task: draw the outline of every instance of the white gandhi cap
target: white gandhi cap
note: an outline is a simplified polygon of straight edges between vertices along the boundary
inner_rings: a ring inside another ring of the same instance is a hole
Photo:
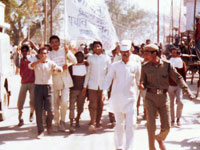
[[[120,50],[123,51],[129,51],[131,48],[131,44],[133,43],[129,40],[122,40],[120,46]]]

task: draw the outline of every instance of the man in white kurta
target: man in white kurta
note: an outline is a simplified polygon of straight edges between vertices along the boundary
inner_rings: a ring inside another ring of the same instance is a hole
[[[135,104],[137,100],[137,93],[140,75],[140,66],[139,64],[129,60],[131,53],[130,51],[131,45],[129,44],[126,45],[121,45],[120,50],[121,55],[123,59],[114,63],[113,63],[106,77],[106,79],[104,85],[104,90],[103,94],[106,98],[106,93],[111,84],[112,80],[114,82],[113,83],[110,100],[116,119],[116,126],[114,136],[115,134],[115,145],[117,150],[124,150],[124,146],[123,141],[124,129],[125,131],[126,139],[125,150],[132,150],[133,145],[134,125],[135,110],[136,108]]]
[[[96,132],[96,128],[101,128],[101,118],[103,110],[104,103],[103,102],[102,95],[103,87],[106,75],[109,67],[111,63],[109,56],[103,54],[103,52],[102,43],[99,41],[94,41],[93,44],[93,53],[95,53],[91,56],[89,56],[87,60],[89,64],[87,73],[85,78],[84,85],[83,94],[84,96],[86,92],[86,88],[88,88],[89,104],[90,122],[89,131],[94,132]]]
[[[63,68],[63,72],[54,73],[53,76],[53,85],[54,105],[54,120],[56,128],[56,130],[60,129],[61,131],[65,130],[65,124],[66,114],[69,102],[69,88],[73,86],[73,84],[71,76],[68,71],[68,67],[70,64],[75,64],[77,63],[76,58],[72,52],[61,46],[60,45],[60,41],[59,37],[55,36],[51,36],[50,39],[50,43],[52,47],[53,50],[49,53],[49,58],[54,61],[57,65]]]

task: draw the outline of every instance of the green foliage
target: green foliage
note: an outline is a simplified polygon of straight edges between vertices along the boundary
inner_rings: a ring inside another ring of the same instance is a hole
[[[29,34],[31,39],[37,31],[38,32],[37,30],[41,30],[41,25],[44,21],[44,5],[43,0],[0,0],[2,2],[6,5],[5,14],[5,21],[10,24],[11,28],[8,32],[8,33],[10,36],[11,40],[15,45],[20,44],[18,43],[26,38],[27,38],[28,33],[25,38],[25,36],[23,31],[25,30],[26,31],[28,27],[30,31]],[[57,7],[55,6],[62,0],[53,0],[54,7],[53,8]],[[47,8],[49,8],[49,0],[47,0],[48,4],[47,3]],[[48,17],[49,19],[50,12],[48,12]]]
[[[107,3],[111,17],[112,20],[116,30],[119,39],[123,38],[124,31],[125,32],[130,32],[133,30],[139,30],[139,31],[143,30],[143,29],[148,22],[146,18],[150,17],[149,16],[148,12],[143,11],[145,10],[139,9],[134,5],[132,7],[128,7],[124,5],[124,1],[116,0],[109,0],[111,1],[107,1]]]
[[[36,42],[42,41],[43,34],[44,14],[44,5],[43,0],[1,0],[6,6],[5,18],[6,22],[10,24],[11,28],[8,32],[12,41],[16,46],[19,42],[27,38],[27,35]],[[139,9],[135,6],[128,8],[124,5],[124,1],[116,0],[111,0],[107,2],[107,3],[111,17],[119,39],[123,38],[124,33],[130,33],[132,38],[136,33],[143,32],[149,20],[148,18],[149,14],[143,10]],[[53,0],[53,26],[54,34],[61,29],[60,25],[64,18],[61,18],[61,14],[63,14],[63,0]],[[50,18],[50,6],[49,4],[50,0],[47,0],[48,16],[48,20],[47,33],[49,38],[50,32],[50,24],[49,26]],[[29,34],[25,33],[28,27]]]

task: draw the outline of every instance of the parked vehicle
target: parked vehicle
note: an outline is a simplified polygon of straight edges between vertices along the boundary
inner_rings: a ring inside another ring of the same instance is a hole
[[[6,112],[8,109],[9,102],[10,98],[11,92],[9,88],[9,79],[13,74],[13,70],[11,65],[10,52],[12,49],[11,45],[10,44],[10,40],[9,36],[5,32],[6,29],[9,29],[10,25],[4,22],[4,18],[5,6],[4,4],[0,2],[0,121],[3,121],[6,117]]]

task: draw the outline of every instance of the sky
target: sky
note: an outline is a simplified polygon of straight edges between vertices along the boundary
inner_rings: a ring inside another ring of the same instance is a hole
[[[137,5],[138,5],[138,7],[148,11],[157,13],[157,2],[158,0],[130,0],[132,4],[133,3]],[[181,11],[182,17],[183,19],[185,12],[186,14],[186,7],[184,7],[184,0],[173,0],[173,1],[174,18],[178,18],[179,17],[180,3],[181,1]],[[161,15],[164,14],[168,16],[171,16],[171,2],[172,0],[159,0],[160,5],[160,13]]]
[[[180,4],[181,2],[181,31],[185,31],[186,29],[186,17],[184,16],[186,12],[186,7],[184,5],[184,0],[173,0],[173,5],[174,17],[174,27],[178,27],[179,25],[179,18]],[[159,0],[160,11],[160,23],[161,25],[163,20],[162,20],[164,15],[168,18],[165,23],[166,25],[166,32],[169,32],[165,34],[169,34],[170,23],[171,15],[171,2],[172,0]],[[130,2],[134,4],[140,8],[150,12],[155,12],[153,13],[157,14],[157,2],[158,0],[129,0]]]
[[[133,3],[146,10],[157,12],[157,0],[128,0],[132,2],[130,3]],[[160,4],[160,12],[166,14],[170,14],[171,4],[171,0],[159,0]],[[174,10],[176,9],[177,11],[177,7],[181,6],[180,5],[180,0],[173,0],[174,6]],[[183,5],[183,1],[185,0],[181,0],[182,2],[182,7]]]
[[[146,11],[157,13],[157,0],[122,0],[125,4],[127,1],[127,7],[129,3],[138,6],[138,8],[144,9]],[[160,4],[160,17],[161,21],[160,24],[162,24],[163,14],[168,18],[168,21],[165,22],[166,26],[169,26],[167,27],[166,28],[166,32],[169,31],[170,26],[171,10],[171,0],[159,0]],[[184,31],[185,19],[184,15],[185,11],[185,7],[183,6],[184,0],[177,0],[173,0],[174,4],[174,26],[178,27],[179,11],[180,5],[180,1],[182,2],[182,31]],[[89,0],[92,1],[96,2],[99,1],[103,1],[101,0]],[[167,32],[166,35],[168,34]],[[162,37],[161,39],[163,39]]]

